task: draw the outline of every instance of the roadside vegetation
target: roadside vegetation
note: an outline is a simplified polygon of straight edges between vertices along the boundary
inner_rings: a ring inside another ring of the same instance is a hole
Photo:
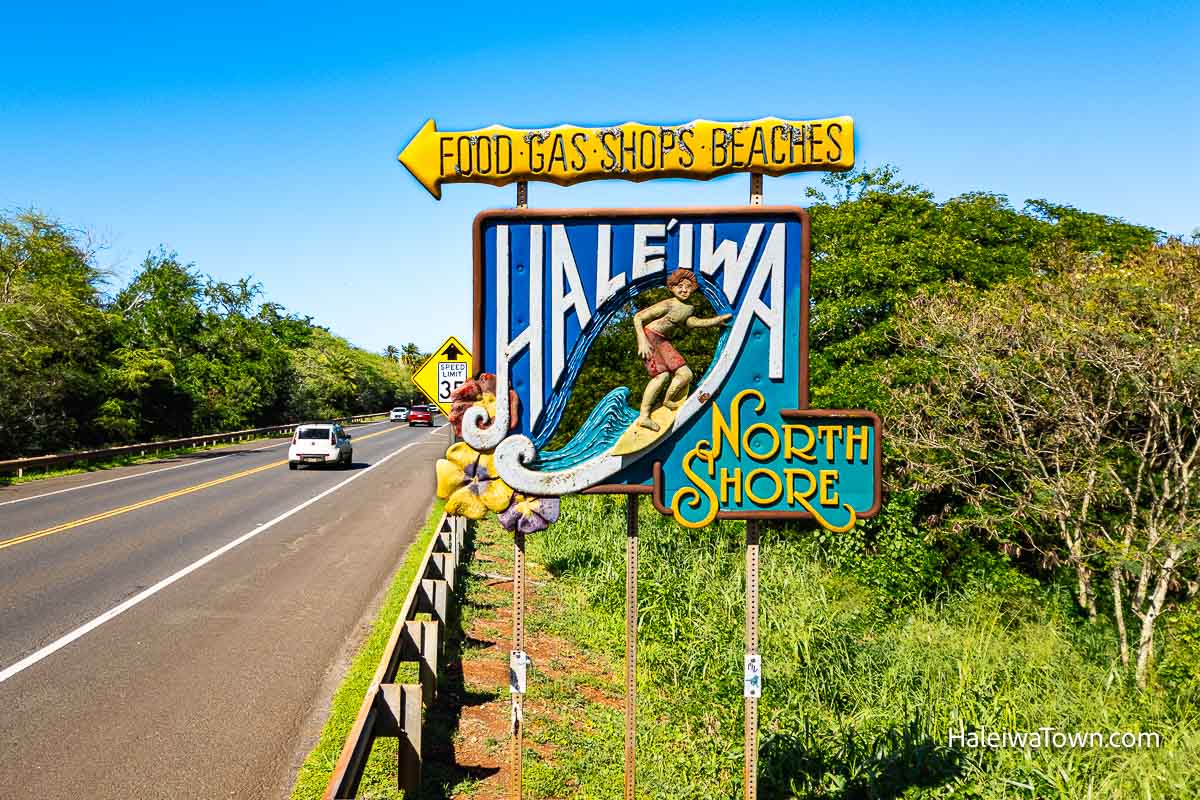
[[[982,544],[952,567],[913,529],[909,506],[894,502],[872,529],[834,538],[795,528],[767,529],[761,547],[761,645],[764,667],[761,731],[761,798],[964,797],[1177,798],[1200,796],[1200,683],[1195,672],[1195,617],[1170,629],[1175,650],[1153,691],[1138,690],[1122,669],[1111,620],[1091,622],[1076,612],[1070,581],[1036,581]],[[639,577],[639,795],[657,798],[739,797],[741,781],[744,525],[725,522],[694,533],[678,527],[642,502]],[[531,558],[555,578],[539,586],[530,613],[535,665],[540,641],[559,639],[571,643],[593,674],[536,672],[530,679],[530,737],[525,796],[539,798],[620,796],[623,751],[622,666],[624,639],[624,498],[576,498],[564,503],[561,521],[531,540]],[[1147,731],[1161,734],[1161,748],[971,750],[949,744],[951,731],[1035,731],[1048,726],[1060,731]]]
[[[231,283],[215,280],[165,250],[149,254],[125,286],[113,286],[87,236],[33,211],[0,216],[0,454],[5,458],[250,428],[303,419],[337,417],[380,410],[412,395],[410,367],[419,355],[415,345],[389,348],[386,355],[366,352],[305,318],[263,298],[263,288],[247,277]]]
[[[803,525],[767,525],[762,546],[763,678],[761,796],[816,798],[955,797],[1167,798],[1200,796],[1200,319],[1200,246],[1142,226],[1042,200],[1015,208],[1002,196],[977,192],[941,202],[888,167],[828,177],[812,200],[811,406],[873,409],[884,418],[886,499],[880,516],[838,536]],[[732,797],[740,793],[744,526],[727,522],[694,532],[677,527],[644,505],[641,512],[639,792],[662,798]],[[554,577],[538,588],[530,625],[604,670],[604,676],[541,673],[530,681],[532,746],[525,784],[532,797],[614,797],[621,783],[620,659],[624,648],[624,500],[580,497],[564,503],[562,520],[531,540],[531,555]],[[949,743],[951,732],[1035,732],[1048,727],[1060,732],[1156,733],[1158,747],[973,749]],[[591,352],[563,424],[577,427],[596,398],[621,383],[638,392],[645,377],[620,329]]]

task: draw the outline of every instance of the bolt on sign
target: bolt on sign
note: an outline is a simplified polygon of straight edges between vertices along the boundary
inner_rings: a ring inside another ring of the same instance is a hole
[[[470,352],[455,336],[451,336],[413,372],[412,378],[414,385],[434,404],[445,414],[450,414],[452,394],[462,386],[471,376],[472,357]]]
[[[735,172],[753,172],[775,176],[801,171],[843,171],[854,166],[854,127],[852,117],[841,116],[827,119],[793,121],[770,117],[748,122],[717,122],[698,120],[677,126],[647,125],[633,122],[607,127],[560,126],[552,128],[518,130],[497,126],[459,132],[438,132],[435,120],[429,120],[398,156],[401,162],[435,198],[440,199],[442,183],[478,182],[503,185],[517,181],[549,181],[563,186],[594,179],[621,179],[635,181],[671,177],[705,180]]]
[[[649,493],[657,510],[694,529],[718,519],[806,518],[834,531],[847,531],[858,519],[875,515],[880,507],[880,421],[870,411],[810,409],[808,399],[809,216],[799,207],[705,209],[484,212],[476,218],[474,344],[482,371],[495,374],[497,397],[514,390],[519,403],[496,405],[496,423],[483,430],[465,421],[462,437],[472,448],[493,451],[496,474],[516,492],[543,497],[582,492]],[[644,385],[607,387],[581,427],[563,444],[554,447],[567,403],[581,380],[585,358],[599,337],[615,325],[630,328],[636,345],[622,356],[645,371]],[[710,357],[689,363],[678,351],[677,340],[692,328],[717,328],[720,336]],[[665,299],[637,310],[633,300],[647,290],[666,287]],[[695,296],[703,297],[713,311],[700,313]]]

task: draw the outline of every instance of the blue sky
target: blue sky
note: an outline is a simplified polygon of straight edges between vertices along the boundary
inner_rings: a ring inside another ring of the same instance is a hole
[[[812,3],[730,5],[674,4],[434,5],[429,13],[400,10],[401,4],[349,11],[298,4],[211,5],[182,12],[156,4],[23,6],[6,9],[0,65],[0,209],[36,207],[107,244],[99,257],[121,283],[159,243],[221,279],[254,275],[270,297],[372,350],[412,340],[429,350],[449,334],[469,337],[471,219],[481,209],[514,205],[514,187],[447,185],[441,203],[432,199],[394,158],[413,133],[431,116],[443,131],[500,123],[516,127],[620,122],[679,123],[697,119],[856,117],[858,165],[897,164],[904,178],[931,188],[941,200],[972,189],[1001,192],[1015,202],[1043,197],[1186,235],[1200,225],[1200,14],[1195,3],[918,4]],[[750,179],[740,174],[712,181],[600,182],[564,188],[532,183],[529,203],[541,207],[744,204]],[[804,204],[804,191],[819,175],[766,179],[766,202]]]

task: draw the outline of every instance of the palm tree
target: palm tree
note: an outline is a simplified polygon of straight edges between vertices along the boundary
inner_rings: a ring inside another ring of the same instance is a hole
[[[390,360],[399,361],[400,359],[400,351],[395,345],[387,345],[383,351],[383,355]]]
[[[413,341],[403,345],[400,351],[399,357],[411,370],[415,370],[423,359],[423,355],[417,345]]]

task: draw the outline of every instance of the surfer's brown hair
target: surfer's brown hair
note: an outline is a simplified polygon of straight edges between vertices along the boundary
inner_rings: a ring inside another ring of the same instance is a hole
[[[668,288],[672,288],[684,282],[691,282],[693,289],[698,289],[698,282],[692,270],[680,267],[675,270],[667,277],[666,284]]]

